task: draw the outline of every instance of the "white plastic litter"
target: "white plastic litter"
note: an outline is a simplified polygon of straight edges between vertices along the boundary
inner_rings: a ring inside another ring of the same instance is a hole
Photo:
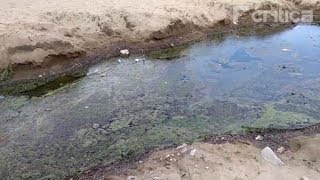
[[[261,151],[261,155],[263,158],[265,160],[273,164],[278,165],[284,165],[284,164],[277,156],[272,150],[270,147],[266,147],[262,150]]]

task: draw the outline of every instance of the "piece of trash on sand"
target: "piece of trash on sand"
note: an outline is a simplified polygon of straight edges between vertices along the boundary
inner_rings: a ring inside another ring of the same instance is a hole
[[[278,165],[284,165],[284,164],[277,156],[272,150],[270,147],[266,147],[262,150],[261,151],[261,155],[263,159],[273,164]]]
[[[194,149],[190,151],[189,155],[194,156],[195,156],[195,154],[197,150],[195,149]]]

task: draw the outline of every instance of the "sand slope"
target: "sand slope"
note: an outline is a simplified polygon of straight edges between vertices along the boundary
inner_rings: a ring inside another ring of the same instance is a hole
[[[240,180],[244,179],[267,180],[282,180],[293,179],[315,180],[320,178],[320,165],[319,160],[320,146],[320,135],[310,137],[299,137],[292,140],[292,146],[291,150],[287,150],[281,154],[277,153],[285,164],[284,166],[274,165],[264,160],[260,154],[260,149],[250,145],[241,143],[216,145],[204,143],[195,143],[189,146],[189,149],[196,149],[194,157],[189,154],[190,150],[185,153],[181,153],[181,150],[173,149],[154,153],[143,163],[136,169],[127,171],[126,175],[118,176],[109,176],[104,179],[125,179],[129,176],[133,176],[137,179],[165,179],[170,180],[183,179],[206,180]]]
[[[232,5],[247,5],[253,8],[258,8],[265,3],[271,3],[286,8],[295,8],[295,3],[290,1],[282,0],[273,1],[255,0],[161,0],[94,0],[90,1],[80,0],[57,0],[53,1],[47,0],[0,0],[0,7],[2,7],[0,14],[0,67],[4,67],[10,65],[31,63],[35,65],[39,65],[55,57],[60,56],[66,59],[96,52],[105,48],[120,40],[131,41],[141,41],[150,36],[151,33],[166,28],[171,23],[179,19],[183,23],[189,22],[200,27],[212,27],[215,23],[225,19],[230,19],[231,15]],[[303,3],[315,4],[316,0],[304,0]]]

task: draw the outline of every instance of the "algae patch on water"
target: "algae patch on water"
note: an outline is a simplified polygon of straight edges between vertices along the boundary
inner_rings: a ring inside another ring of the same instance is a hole
[[[149,56],[151,59],[168,60],[179,58],[185,56],[184,51],[185,51],[187,47],[185,46],[181,46],[183,47],[175,47],[158,51],[153,52],[149,54]]]
[[[291,126],[294,127],[305,126],[309,125],[313,123],[319,122],[319,120],[313,118],[305,114],[287,111],[283,111],[277,110],[274,105],[275,104],[269,104],[267,105],[266,106],[265,111],[262,116],[250,125],[250,127],[257,128],[268,128],[266,127],[275,128],[287,128]]]
[[[28,91],[20,93],[23,95],[34,96],[41,96],[46,94],[50,92],[60,88],[77,80],[78,79],[79,79],[78,77],[70,76],[63,76],[56,79],[55,80],[41,86],[35,88],[35,89]]]
[[[2,82],[10,78],[12,74],[12,69],[8,68],[10,67],[5,67],[7,68],[0,69],[0,82]]]

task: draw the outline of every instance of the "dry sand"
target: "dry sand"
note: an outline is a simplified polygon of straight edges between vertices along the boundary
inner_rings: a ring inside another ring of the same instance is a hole
[[[292,9],[296,8],[297,4],[309,4],[316,8],[316,0],[295,0],[294,1],[282,0],[267,1],[263,0],[150,0],[91,0],[93,1],[82,0],[0,0],[0,40],[0,69],[9,65],[26,64],[41,65],[45,61],[54,60],[55,57],[61,57],[66,60],[87,54],[88,55],[99,52],[121,40],[128,42],[142,42],[154,32],[165,29],[173,22],[179,20],[183,23],[191,23],[203,28],[209,28],[214,27],[216,23],[222,20],[231,18],[232,5],[247,5],[254,9],[259,8],[264,4],[268,3],[275,4],[286,9]]]
[[[285,164],[284,166],[274,165],[266,161],[262,158],[260,152],[262,150],[246,143],[226,144],[217,145],[204,143],[195,143],[187,147],[190,150],[182,154],[182,149],[172,149],[163,151],[155,152],[136,168],[128,171],[124,174],[119,176],[106,176],[104,179],[115,180],[125,179],[129,178],[134,179],[153,180],[157,179],[162,180],[193,179],[194,180],[242,180],[246,179],[265,180],[318,180],[320,176],[320,135],[316,135],[311,137],[297,137],[291,141],[290,150],[286,150],[280,154],[275,150],[279,157]],[[194,156],[189,154],[191,149],[196,149]],[[100,177],[99,180],[104,178]]]

